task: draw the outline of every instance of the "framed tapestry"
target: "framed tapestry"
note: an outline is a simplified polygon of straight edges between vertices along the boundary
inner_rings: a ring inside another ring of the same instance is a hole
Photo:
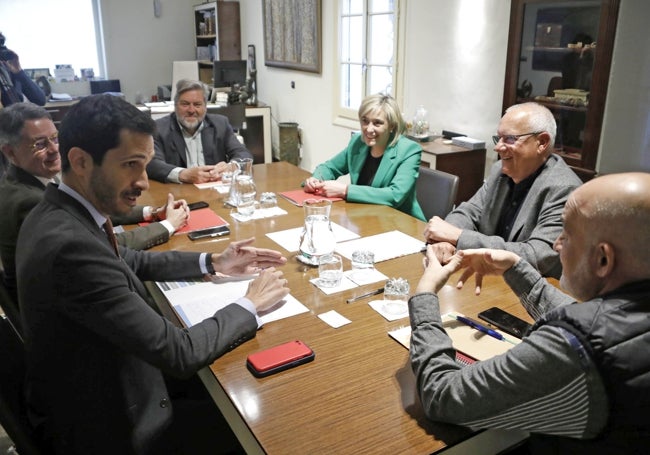
[[[317,73],[321,73],[321,0],[263,0],[263,5],[265,65],[270,66]]]

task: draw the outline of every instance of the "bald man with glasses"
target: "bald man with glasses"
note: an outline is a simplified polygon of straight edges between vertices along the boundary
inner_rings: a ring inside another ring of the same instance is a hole
[[[553,153],[557,127],[552,113],[545,107],[536,103],[524,103],[509,107],[500,122],[494,140],[494,149],[500,159],[492,167],[484,184],[470,200],[462,203],[444,219],[433,217],[429,222],[424,232],[425,241],[433,245],[439,261],[446,263],[456,250],[475,248],[492,248],[512,251],[532,264],[542,275],[557,278],[561,275],[561,266],[558,253],[553,250],[553,243],[562,230],[561,213],[570,193],[582,183],[561,157]]]

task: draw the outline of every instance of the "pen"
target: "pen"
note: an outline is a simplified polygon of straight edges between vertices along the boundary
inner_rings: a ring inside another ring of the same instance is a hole
[[[347,299],[347,303],[351,303],[358,300],[371,296],[380,294],[384,292],[384,288],[383,287],[376,290],[371,291],[367,293],[351,298]]]
[[[465,317],[456,315],[456,319],[459,321],[473,328],[497,339],[503,341],[507,341],[503,335],[477,322]]]

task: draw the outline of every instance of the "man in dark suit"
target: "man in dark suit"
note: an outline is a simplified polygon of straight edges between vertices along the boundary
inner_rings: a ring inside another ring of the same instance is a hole
[[[16,297],[15,269],[15,250],[18,233],[25,217],[42,198],[47,184],[57,178],[61,168],[57,130],[48,112],[43,108],[30,103],[17,103],[0,111],[0,149],[10,162],[6,176],[0,183],[0,255],[5,269],[4,282],[9,291]],[[144,221],[162,221],[117,234],[119,243],[134,249],[146,249],[169,240],[170,235],[187,222],[189,211],[184,200],[175,201],[171,194],[166,204],[160,208],[154,208],[147,206],[136,206],[128,214],[113,219],[114,224],[132,224]]]
[[[56,453],[130,454],[167,453],[203,453],[219,449],[219,436],[210,420],[195,421],[195,414],[182,415],[166,384],[167,377],[188,378],[223,354],[256,335],[258,324],[257,311],[267,309],[285,297],[289,291],[280,271],[273,268],[287,263],[280,252],[250,246],[254,238],[231,243],[222,253],[166,252],[135,251],[115,244],[105,223],[110,215],[126,214],[133,208],[140,193],[148,188],[146,166],[153,156],[153,136],[155,125],[151,118],[123,99],[109,95],[95,95],[83,99],[67,113],[60,130],[62,184],[48,184],[43,200],[27,215],[20,232],[17,247],[17,273],[27,352],[26,394],[31,421]],[[149,296],[141,280],[178,280],[216,272],[232,276],[260,272],[244,296],[190,329],[180,329],[154,311]],[[188,426],[198,432],[207,432],[214,443],[202,450],[184,446],[197,440],[192,434],[174,435],[175,422],[193,422]],[[169,440],[184,443],[179,448]]]
[[[470,200],[462,203],[444,219],[433,216],[424,232],[426,243],[433,243],[439,261],[444,263],[455,253],[456,249],[485,248],[503,249],[514,252],[524,258],[545,276],[560,278],[561,266],[558,253],[553,250],[553,243],[562,229],[561,214],[570,193],[582,183],[560,156],[553,154],[556,132],[556,123],[552,113],[545,107],[536,103],[525,103],[509,107],[498,125],[494,149],[501,159],[493,165],[484,184]]]
[[[155,158],[148,164],[147,171],[150,178],[162,182],[187,183],[202,183],[219,180],[221,173],[228,168],[227,163],[234,158],[254,158],[246,148],[237,138],[225,115],[207,114],[207,87],[202,82],[183,79],[177,82],[173,113],[156,121],[158,133],[155,138]]]

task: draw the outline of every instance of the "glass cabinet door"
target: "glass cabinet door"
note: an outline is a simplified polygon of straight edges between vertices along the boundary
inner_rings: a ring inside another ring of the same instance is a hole
[[[555,144],[555,152],[560,154],[585,180],[594,174],[609,72],[618,5],[618,1],[587,0],[559,1],[513,0],[512,7],[504,99],[504,109],[513,104],[534,101],[547,106],[555,116],[558,128]]]

